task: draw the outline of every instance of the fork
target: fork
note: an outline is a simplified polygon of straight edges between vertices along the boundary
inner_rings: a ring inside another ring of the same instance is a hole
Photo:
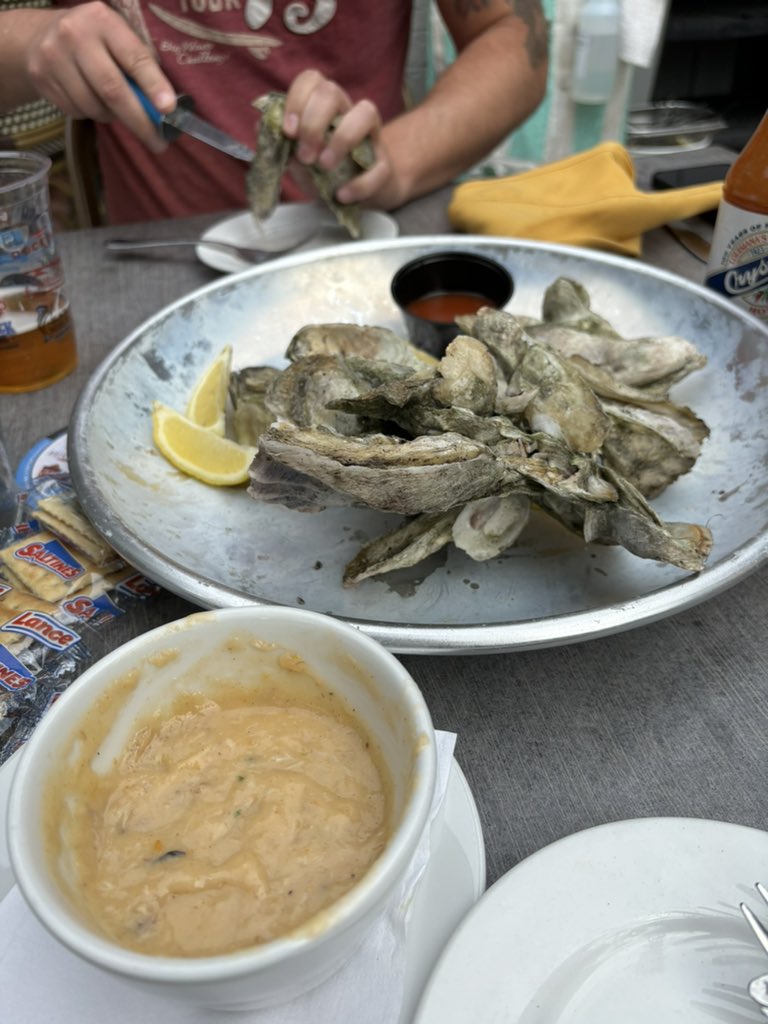
[[[760,1006],[762,1014],[768,1018],[768,974],[754,978],[749,984],[748,991],[751,998]],[[745,903],[741,902],[739,906],[742,913],[764,951],[768,954],[768,932],[753,912]],[[768,888],[758,881],[756,888],[762,899],[768,904]]]
[[[279,240],[273,248],[259,248],[239,245],[225,241],[208,238],[144,239],[110,239],[105,242],[105,250],[112,252],[136,252],[149,249],[183,246],[201,246],[214,248],[243,259],[248,262],[257,263],[277,255],[290,252],[309,240],[318,230],[318,225],[313,225],[305,228],[300,234],[294,233]]]

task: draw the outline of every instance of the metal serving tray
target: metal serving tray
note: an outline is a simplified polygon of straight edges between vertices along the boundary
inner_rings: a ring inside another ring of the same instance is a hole
[[[218,281],[181,299],[141,325],[104,360],[81,394],[69,428],[69,457],[72,477],[84,509],[100,531],[128,561],[171,590],[205,607],[271,603],[298,605],[349,620],[396,652],[430,653],[506,651],[562,644],[615,632],[667,616],[725,590],[762,564],[768,550],[768,435],[768,333],[755,320],[707,289],[629,259],[575,248],[510,239],[450,235],[363,242],[288,257]],[[234,345],[234,368],[261,363],[284,365],[283,353],[294,331],[312,321],[354,321],[405,330],[388,288],[393,274],[407,260],[434,249],[452,247],[488,254],[506,265],[516,282],[510,310],[538,317],[545,287],[561,274],[580,280],[589,290],[594,308],[627,336],[677,333],[693,340],[710,362],[673,389],[675,400],[691,406],[712,428],[695,468],[652,503],[665,519],[706,523],[714,533],[714,547],[706,569],[697,575],[638,558],[619,548],[588,546],[542,516],[529,525],[517,546],[491,562],[476,563],[452,547],[416,567],[345,589],[341,585],[342,567],[364,542],[396,524],[396,517],[359,510],[331,510],[311,515],[257,503],[242,490],[213,489],[175,471],[152,447],[150,412],[154,398],[183,411],[194,381],[225,342]]]

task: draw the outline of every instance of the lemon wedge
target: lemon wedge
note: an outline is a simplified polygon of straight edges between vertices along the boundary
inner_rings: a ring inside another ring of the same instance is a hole
[[[248,480],[248,469],[256,453],[256,448],[239,444],[195,423],[187,417],[155,400],[152,409],[153,440],[157,448],[172,465],[186,474],[213,486],[232,486],[244,483]]]
[[[187,406],[186,415],[192,422],[221,436],[225,433],[225,415],[232,356],[232,346],[227,344],[206,369],[197,382],[193,390]]]

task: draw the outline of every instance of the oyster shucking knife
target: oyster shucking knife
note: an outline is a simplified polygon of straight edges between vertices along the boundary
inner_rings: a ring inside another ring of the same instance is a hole
[[[250,163],[254,156],[254,151],[220,129],[196,115],[194,111],[194,101],[190,95],[178,95],[176,108],[170,113],[162,114],[157,110],[134,80],[126,76],[128,82],[150,119],[165,139],[171,141],[183,133],[187,134],[213,147],[238,159]]]

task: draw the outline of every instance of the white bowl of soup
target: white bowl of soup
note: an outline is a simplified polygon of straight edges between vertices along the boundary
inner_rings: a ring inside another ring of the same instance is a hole
[[[277,607],[242,607],[201,612],[133,639],[86,670],[48,712],[23,750],[12,786],[8,816],[8,840],[13,871],[26,902],[50,933],[79,957],[127,981],[199,1006],[227,1009],[259,1008],[287,1001],[324,982],[350,958],[398,890],[427,823],[435,782],[435,738],[429,712],[417,685],[394,655],[353,627],[321,614]]]

